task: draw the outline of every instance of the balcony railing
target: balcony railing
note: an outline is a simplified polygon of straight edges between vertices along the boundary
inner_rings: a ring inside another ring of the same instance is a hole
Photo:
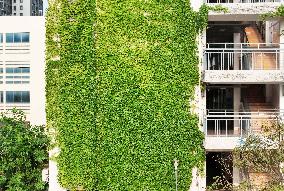
[[[268,3],[275,2],[280,3],[278,2],[283,2],[283,0],[206,0],[206,3]]]
[[[249,135],[249,134],[253,134],[260,133],[263,125],[272,125],[273,121],[283,117],[284,111],[277,109],[265,109],[261,110],[245,111],[235,112],[232,110],[207,110],[207,114],[205,116],[205,120],[204,131],[206,136],[229,137],[245,137]]]
[[[280,49],[280,44],[276,44],[272,43],[271,44],[263,43],[208,43],[204,52],[205,70],[280,70],[280,63],[284,61],[284,49]]]

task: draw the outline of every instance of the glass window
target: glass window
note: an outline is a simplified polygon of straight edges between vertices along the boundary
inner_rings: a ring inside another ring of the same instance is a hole
[[[6,73],[13,73],[13,68],[6,68]]]
[[[21,43],[21,33],[14,33],[14,43]]]
[[[3,35],[4,34],[0,33],[0,43],[3,43]]]
[[[30,35],[29,37],[30,33],[28,32],[23,32],[22,35],[22,42],[28,42],[31,40],[29,39]]]
[[[14,73],[21,73],[21,68],[14,68]]]
[[[26,68],[22,68],[22,73],[30,73],[30,68],[28,67],[24,67]]]
[[[16,11],[16,6],[14,6],[14,11]]]
[[[16,68],[6,68],[6,73],[30,73],[30,68],[28,67],[20,67]]]
[[[23,16],[23,13],[20,13],[20,16]]]
[[[20,0],[20,3],[23,3],[23,0]]]
[[[15,91],[14,94],[13,99],[14,97],[14,102],[19,103],[21,102],[21,92],[19,91]]]
[[[13,33],[6,33],[6,42],[9,43],[13,43]]]
[[[0,102],[3,103],[3,91],[0,91]]]
[[[20,9],[21,10],[23,10],[23,6],[21,4]]]
[[[3,68],[0,68],[0,73],[3,73]]]
[[[12,1],[15,3],[16,3],[16,0]]]
[[[7,91],[6,94],[6,102],[9,103],[29,103],[30,101],[30,92],[28,91]]]
[[[6,94],[6,102],[9,103],[13,103],[14,102],[13,95],[13,91],[7,91]]]
[[[30,101],[30,92],[28,91],[23,91],[22,94],[22,102],[25,103],[29,103]]]

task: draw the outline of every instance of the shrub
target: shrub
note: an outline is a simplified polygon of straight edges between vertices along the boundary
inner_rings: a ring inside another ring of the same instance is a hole
[[[49,140],[44,131],[44,126],[32,126],[28,123],[25,122],[23,113],[19,111],[13,111],[13,117],[8,117],[4,115],[0,117],[0,191],[32,191],[40,191],[47,190],[47,184],[42,181],[42,171],[44,167],[48,164],[48,154],[47,149]]]

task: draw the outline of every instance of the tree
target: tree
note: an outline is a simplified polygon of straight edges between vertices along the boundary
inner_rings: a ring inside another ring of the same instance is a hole
[[[243,177],[246,184],[250,189],[269,190],[284,190],[283,172],[282,170],[284,162],[284,143],[283,139],[284,131],[284,124],[280,119],[276,118],[276,120],[270,120],[263,124],[261,129],[261,133],[257,134],[252,134],[243,140],[242,144],[236,148],[233,153],[234,157],[234,165],[242,170]],[[251,172],[258,173],[262,173],[266,175],[266,180],[262,181],[261,184],[256,184],[253,180],[252,182]]]
[[[261,130],[259,133],[254,133],[240,139],[240,145],[234,149],[231,155],[227,157],[218,157],[215,159],[220,165],[222,173],[221,177],[214,177],[215,181],[208,189],[211,190],[221,189],[225,190],[244,191],[284,191],[284,175],[283,171],[284,163],[284,123],[277,116],[262,123]],[[234,177],[230,170],[227,161],[233,161],[233,165],[240,169],[241,179],[242,177],[241,183],[237,186],[232,183],[227,181],[229,176]]]
[[[0,191],[40,191],[47,190],[47,184],[42,181],[42,170],[48,163],[48,154],[47,149],[49,142],[47,135],[45,134],[43,126],[32,126],[26,122],[22,111],[12,110],[12,116],[5,114],[0,117]]]

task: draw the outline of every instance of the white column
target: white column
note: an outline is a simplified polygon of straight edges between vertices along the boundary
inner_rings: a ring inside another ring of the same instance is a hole
[[[265,24],[265,29],[266,27],[265,32],[265,42],[268,44],[272,42],[272,32],[270,28],[271,24],[271,22],[270,21],[266,21]]]
[[[241,91],[240,87],[234,87],[234,112],[239,112],[240,108],[241,95]],[[238,118],[235,118],[234,123],[234,132],[235,136],[237,134],[239,134],[240,130],[240,121],[239,123]]]
[[[233,184],[234,186],[238,186],[241,181],[240,180],[240,170],[238,168],[234,167],[233,168]]]
[[[234,33],[234,44],[235,42],[234,48],[238,48],[238,49],[240,48],[241,38],[241,34],[239,33]],[[239,55],[241,54],[234,54],[234,70],[238,70],[240,69],[239,66]]]
[[[284,83],[280,83],[282,84],[279,84],[279,109],[284,111]]]
[[[280,34],[279,33],[280,37],[280,48],[282,51],[280,54],[280,61],[279,66],[280,64],[280,69],[282,69],[283,71],[284,67],[284,51],[283,53],[284,49],[284,35],[280,35],[283,34],[284,32],[284,19],[283,19],[279,21],[280,29]]]

